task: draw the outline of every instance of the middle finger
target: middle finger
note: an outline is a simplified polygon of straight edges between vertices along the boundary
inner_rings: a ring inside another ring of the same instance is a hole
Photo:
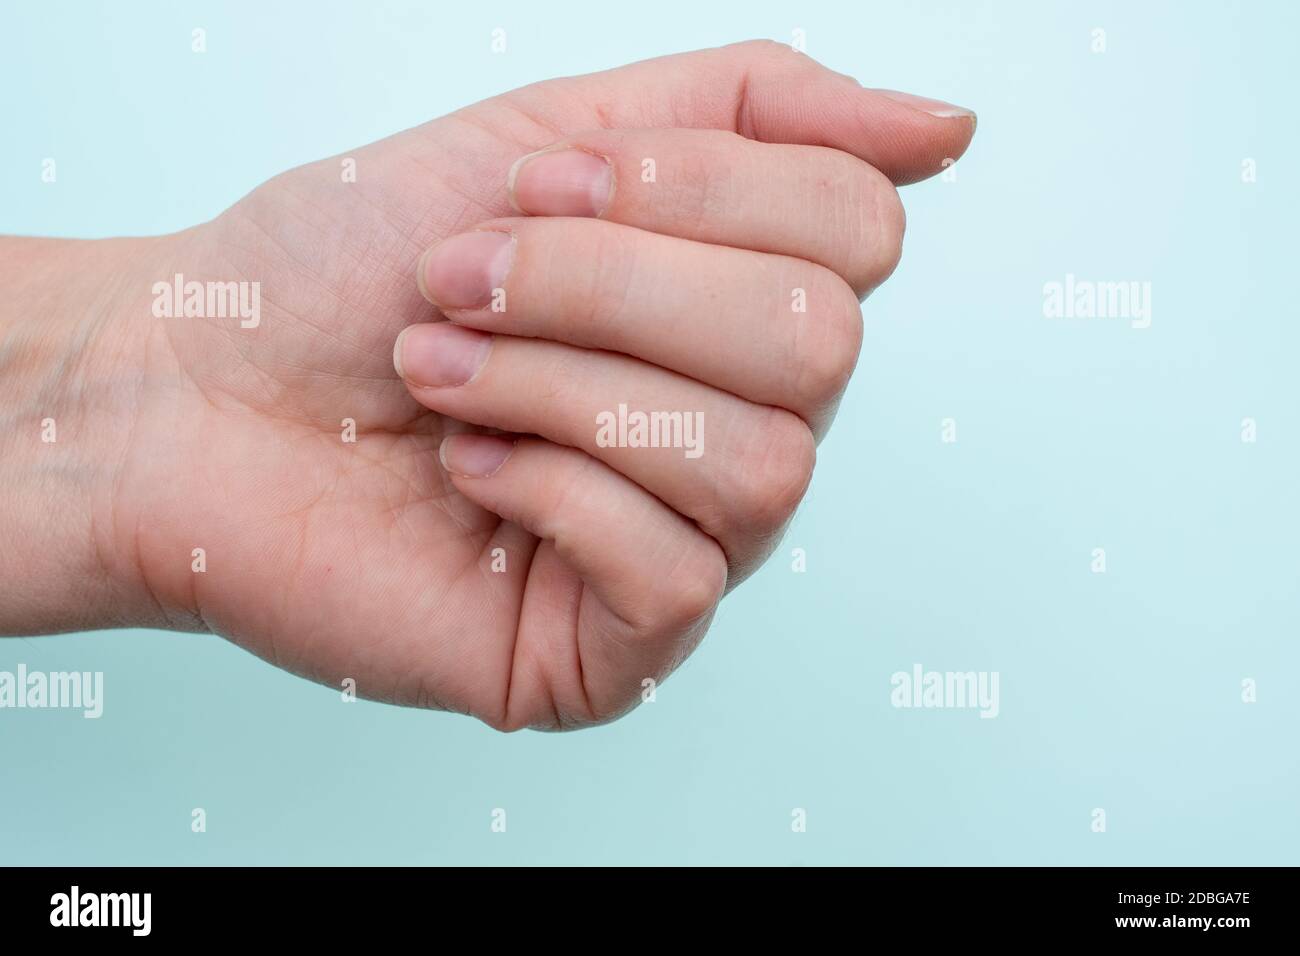
[[[590,218],[501,219],[443,241],[425,254],[418,269],[421,290],[452,322],[486,331],[565,342],[575,346],[623,352],[756,402],[783,407],[802,417],[820,436],[856,363],[862,336],[861,308],[853,290],[834,272],[801,259],[691,241]]]

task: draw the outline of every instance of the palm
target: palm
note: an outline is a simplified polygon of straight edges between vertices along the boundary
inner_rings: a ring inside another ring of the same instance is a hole
[[[178,238],[175,266],[186,278],[259,281],[262,295],[260,327],[247,331],[228,318],[169,322],[150,387],[167,391],[166,409],[141,428],[130,455],[132,467],[157,469],[141,541],[141,561],[150,577],[175,578],[175,566],[203,547],[207,569],[192,582],[203,623],[284,668],[335,686],[352,677],[361,696],[468,712],[500,723],[510,694],[510,711],[530,723],[581,721],[591,713],[579,665],[581,642],[614,625],[552,548],[458,495],[436,460],[440,438],[467,426],[427,411],[413,400],[392,371],[392,345],[401,328],[432,316],[413,279],[418,254],[439,239],[490,218],[512,214],[504,190],[512,161],[572,130],[596,125],[598,117],[577,109],[563,129],[551,128],[497,99],[354,152],[356,181],[345,181],[342,157],[302,167],[267,183],[214,222]],[[176,457],[159,468],[156,447],[170,447]],[[183,420],[187,437],[159,439]],[[179,362],[183,387],[175,393],[172,368]],[[356,441],[346,441],[347,419],[355,423]]]

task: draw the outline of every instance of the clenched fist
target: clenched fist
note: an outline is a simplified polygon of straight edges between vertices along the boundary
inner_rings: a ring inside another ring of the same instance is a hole
[[[811,478],[816,450],[854,366],[861,339],[860,299],[888,277],[899,258],[905,217],[894,186],[933,175],[965,150],[976,126],[971,112],[904,94],[869,90],[785,47],[761,41],[640,63],[606,73],[549,81],[494,98],[354,152],[279,175],[211,222],[171,236],[99,242],[6,239],[0,274],[0,408],[12,426],[0,438],[0,478],[11,491],[0,525],[16,545],[0,554],[0,630],[16,633],[135,624],[217,632],[292,672],[378,700],[471,713],[497,728],[573,728],[614,718],[638,702],[644,679],[662,680],[701,640],[718,601],[770,553]],[[42,441],[42,421],[58,426],[57,441]]]

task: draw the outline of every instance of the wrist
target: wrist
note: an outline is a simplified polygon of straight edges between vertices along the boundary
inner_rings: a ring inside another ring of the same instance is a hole
[[[25,634],[158,623],[159,612],[117,525],[114,505],[138,410],[146,347],[150,334],[148,300],[150,262],[157,262],[166,239],[65,240],[0,238],[0,423],[0,538],[6,542],[0,553],[0,633]]]

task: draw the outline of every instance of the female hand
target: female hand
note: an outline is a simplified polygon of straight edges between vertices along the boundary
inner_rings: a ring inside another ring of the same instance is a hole
[[[904,215],[894,186],[934,174],[966,149],[975,117],[945,104],[867,89],[780,45],[760,41],[521,88],[354,152],[279,175],[212,222],[169,237],[96,243],[8,240],[0,328],[3,401],[17,425],[4,440],[3,478],[14,492],[0,522],[19,545],[0,558],[11,596],[0,603],[0,630],[20,632],[129,624],[213,630],[292,672],[375,699],[471,713],[497,728],[567,728],[611,719],[637,703],[646,680],[661,681],[701,640],[718,600],[768,555],[810,480],[816,449],[854,365],[861,340],[860,298],[889,276],[900,254]],[[176,277],[243,291],[257,318],[158,307]],[[636,447],[636,413],[681,413],[651,418],[665,447]],[[57,424],[57,442],[40,441],[43,421]]]

